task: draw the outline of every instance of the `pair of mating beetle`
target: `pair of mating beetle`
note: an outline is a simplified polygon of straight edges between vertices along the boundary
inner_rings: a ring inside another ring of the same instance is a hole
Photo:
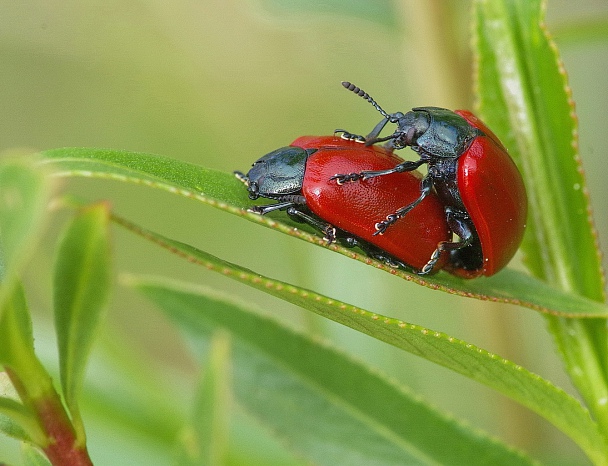
[[[383,118],[366,138],[338,130],[333,136],[306,136],[296,139],[290,146],[278,149],[257,160],[247,174],[234,172],[246,185],[251,199],[262,197],[277,200],[274,204],[252,207],[252,211],[263,214],[276,210],[284,210],[297,220],[306,222],[323,232],[328,243],[338,240],[347,246],[358,246],[371,257],[395,266],[411,269],[422,275],[441,269],[464,278],[493,275],[504,267],[517,251],[525,230],[527,210],[527,199],[522,177],[503,145],[482,121],[466,110],[453,111],[435,107],[418,107],[408,112],[388,114],[364,91],[350,83],[342,82],[343,86],[367,100],[382,114]],[[406,161],[396,156],[392,151],[410,146],[419,156],[417,161]],[[387,138],[378,136],[388,122],[398,126]],[[425,176],[415,170],[423,164],[429,166]]]

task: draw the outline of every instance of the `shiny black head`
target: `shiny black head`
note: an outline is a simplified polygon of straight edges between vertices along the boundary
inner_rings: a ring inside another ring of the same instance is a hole
[[[250,199],[261,197],[277,199],[285,195],[298,193],[302,188],[307,158],[316,151],[312,149],[307,150],[297,147],[287,146],[269,153],[257,160],[247,174],[238,177],[247,184]]]
[[[437,107],[417,107],[404,114],[400,112],[389,114],[385,111],[363,90],[348,82],[343,82],[342,85],[366,100],[374,106],[385,118],[366,137],[366,146],[387,140],[392,148],[399,149],[409,146],[427,159],[456,159],[465,152],[473,139],[482,132],[471,125],[460,115],[450,110]],[[397,124],[397,129],[389,136],[380,138],[379,134],[388,122]]]
[[[416,146],[418,138],[425,134],[429,128],[430,122],[429,116],[427,112],[414,110],[404,114],[398,113],[393,115],[391,121],[397,124],[398,127],[394,134],[392,141],[395,148],[398,149],[410,146]]]

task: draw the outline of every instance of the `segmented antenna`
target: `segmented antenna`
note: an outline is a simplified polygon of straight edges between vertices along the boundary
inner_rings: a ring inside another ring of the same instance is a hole
[[[384,111],[370,95],[358,87],[351,83],[344,80],[341,84],[347,89],[353,92],[359,96],[363,98],[373,105],[375,109],[379,111],[385,118],[389,120],[391,119],[391,115]]]

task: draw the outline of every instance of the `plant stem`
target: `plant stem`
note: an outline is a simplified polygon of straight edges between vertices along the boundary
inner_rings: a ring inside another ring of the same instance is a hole
[[[40,383],[30,391],[27,386],[12,368],[6,367],[6,371],[21,399],[35,414],[47,440],[46,445],[39,445],[42,449],[53,466],[93,466],[85,445],[78,442],[74,428],[57,392],[53,388],[50,377],[46,373],[44,379],[37,379]]]

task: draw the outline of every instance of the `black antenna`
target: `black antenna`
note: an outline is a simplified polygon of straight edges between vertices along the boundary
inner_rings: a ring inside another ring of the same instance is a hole
[[[347,89],[353,92],[359,96],[363,98],[373,105],[387,120],[391,120],[391,115],[384,111],[370,95],[358,87],[351,83],[344,80],[341,84]]]

